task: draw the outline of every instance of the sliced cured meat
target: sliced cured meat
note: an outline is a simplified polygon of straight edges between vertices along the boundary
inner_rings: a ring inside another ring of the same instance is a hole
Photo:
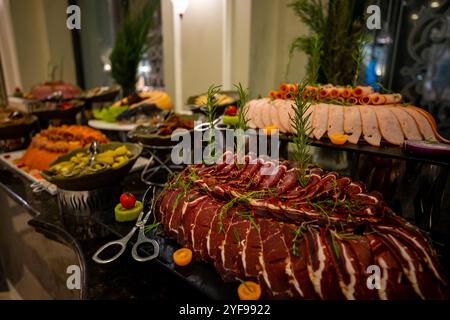
[[[272,109],[274,109],[274,101],[261,105],[261,122],[263,126],[261,127],[263,128],[274,125],[274,119],[271,117]]]
[[[332,103],[329,107],[328,121],[327,132],[329,138],[332,134],[340,134],[340,135],[344,134],[344,109],[342,106],[336,105],[332,105]]]
[[[313,123],[314,131],[313,130],[314,137],[318,140],[320,140],[327,130],[328,120],[329,106],[326,104],[316,104],[315,107]]]
[[[264,298],[341,299],[446,299],[447,280],[441,273],[436,254],[427,240],[415,227],[391,212],[379,193],[366,191],[364,185],[334,172],[325,172],[318,168],[309,168],[304,176],[305,180],[298,180],[298,169],[287,169],[292,165],[285,161],[275,162],[265,158],[257,158],[247,155],[241,168],[232,162],[225,165],[217,165],[205,171],[202,165],[188,167],[179,176],[168,183],[168,187],[157,200],[157,214],[169,236],[175,238],[182,245],[192,249],[195,259],[211,262],[225,281],[233,281],[237,278],[259,282]],[[185,191],[186,182],[193,186],[190,191]],[[199,175],[192,184],[192,171]],[[262,174],[263,167],[268,170],[268,175]],[[379,278],[374,277],[373,272],[378,272]]]
[[[274,125],[281,131],[282,131],[281,128],[280,120],[278,115],[279,111],[279,101],[282,101],[280,100],[276,100],[271,104],[272,106],[270,110],[270,114],[269,116],[271,120],[272,125]]]
[[[421,134],[415,121],[404,109],[397,107],[391,107],[390,110],[395,116],[400,124],[401,127],[404,135],[406,139],[411,140],[421,140],[422,138]]]
[[[366,106],[360,106],[359,108],[362,122],[363,136],[366,142],[374,146],[380,146],[381,139],[381,135],[379,130],[378,125],[377,117],[375,112],[372,107]]]
[[[384,139],[390,143],[396,145],[402,145],[404,141],[404,136],[399,123],[396,118],[391,111],[387,108],[374,108],[378,121],[378,127]]]
[[[284,133],[290,132],[292,126],[291,122],[291,118],[293,115],[292,105],[289,103],[285,101],[283,101],[280,105],[278,110],[279,112],[278,114],[279,116],[281,128]]]
[[[362,127],[360,111],[358,107],[348,106],[344,108],[344,132],[348,137],[348,141],[353,144],[357,144],[362,133]]]
[[[403,108],[406,112],[414,118],[421,133],[425,140],[431,141],[435,141],[437,140],[433,130],[431,126],[426,117],[416,110],[412,108],[404,107],[406,108]]]

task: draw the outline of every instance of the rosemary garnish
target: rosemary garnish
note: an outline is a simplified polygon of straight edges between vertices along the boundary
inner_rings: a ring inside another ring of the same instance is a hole
[[[207,94],[206,111],[205,113],[207,117],[208,121],[211,126],[212,129],[213,127],[213,122],[215,118],[216,107],[217,101],[217,96],[221,90],[222,86],[220,85],[211,85],[208,89]]]
[[[203,163],[207,165],[211,165],[215,164],[216,151],[215,148],[215,138],[214,121],[216,113],[217,100],[217,96],[221,90],[221,86],[212,85],[208,88],[207,95],[206,109],[205,113],[209,124],[208,132],[207,130],[206,134],[208,141],[208,145],[205,151],[208,150],[208,154],[203,158]]]
[[[258,231],[260,230],[260,226],[257,224],[256,223],[254,218],[251,212],[240,212],[239,215],[243,218],[249,220],[251,225],[252,226]]]
[[[295,133],[293,139],[295,149],[294,152],[294,157],[298,164],[299,168],[299,174],[298,179],[300,186],[305,187],[307,184],[309,179],[306,177],[306,173],[311,161],[311,156],[309,153],[309,149],[310,141],[308,136],[311,132],[312,128],[309,121],[311,114],[312,113],[306,114],[309,104],[309,99],[304,99],[303,94],[307,83],[298,84],[298,91],[295,98],[295,105],[293,105],[294,116],[290,115],[290,119],[295,130]]]
[[[253,289],[252,289],[247,285],[245,281],[237,277],[235,279],[239,281],[240,283],[246,287],[249,292],[253,292]]]
[[[330,232],[331,238],[331,240],[332,248],[337,258],[339,259],[340,255],[338,247],[336,243],[335,238],[333,232]]]
[[[151,224],[144,227],[144,232],[147,233],[148,233],[157,228],[160,224],[160,222],[156,222],[156,223]]]
[[[237,245],[240,245],[240,240],[241,242],[240,236],[238,230],[234,227],[232,227],[233,237],[234,235],[235,240]]]
[[[248,121],[247,115],[248,109],[245,108],[246,105],[249,98],[248,90],[247,90],[243,88],[241,83],[237,84],[239,85],[234,85],[239,94],[239,98],[237,102],[237,107],[238,111],[237,114],[238,118],[238,122],[236,126],[236,129],[240,129],[244,131],[248,128]]]
[[[302,236],[304,231],[306,231],[307,225],[313,223],[317,222],[317,220],[311,220],[313,221],[306,222],[302,222],[300,226],[292,233],[294,233],[294,237],[292,242],[291,251],[294,256],[298,256],[298,245],[299,237]]]
[[[227,213],[229,209],[239,202],[244,203],[248,203],[250,198],[255,198],[262,197],[265,193],[266,195],[267,190],[263,190],[259,191],[253,191],[245,193],[234,198],[222,206],[218,215],[219,222],[218,223],[218,232],[224,232],[223,218]]]

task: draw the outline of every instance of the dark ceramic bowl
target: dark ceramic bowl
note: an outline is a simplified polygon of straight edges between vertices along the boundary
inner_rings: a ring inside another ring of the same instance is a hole
[[[41,171],[41,175],[48,181],[54,184],[59,188],[71,191],[83,191],[96,189],[117,183],[119,183],[129,172],[138,158],[142,151],[142,147],[136,144],[131,143],[111,142],[112,143],[104,144],[99,146],[99,152],[103,152],[107,150],[115,149],[120,146],[125,145],[132,154],[132,155],[128,162],[122,166],[116,169],[110,168],[103,171],[85,175],[72,177],[68,178],[57,176],[48,170]],[[70,158],[80,152],[87,152],[89,148],[80,148],[60,157],[49,165],[51,166],[61,162],[70,160]]]

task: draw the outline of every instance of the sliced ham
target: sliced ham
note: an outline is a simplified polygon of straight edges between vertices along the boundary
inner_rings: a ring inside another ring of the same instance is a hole
[[[272,109],[274,109],[274,102],[272,101],[270,102],[265,104],[261,106],[261,117],[262,115],[261,121],[263,125],[263,128],[274,125],[275,124],[272,117],[271,116]]]
[[[422,138],[421,134],[415,121],[410,114],[407,113],[404,109],[397,107],[391,107],[390,109],[391,111],[395,116],[399,122],[402,129],[404,135],[406,139],[411,140],[421,140]]]
[[[435,136],[434,132],[430,124],[426,118],[426,117],[416,110],[412,108],[404,107],[403,109],[410,115],[413,117],[416,122],[421,133],[425,140],[433,141],[437,140]]]
[[[380,146],[381,138],[380,132],[378,126],[377,117],[375,112],[372,107],[366,106],[360,106],[359,108],[361,116],[362,123],[363,135],[365,141],[374,146]]]
[[[404,142],[404,136],[401,128],[399,123],[396,118],[393,114],[389,109],[385,107],[380,108],[374,107],[378,121],[378,126],[380,131],[382,135],[385,140],[392,144],[398,145],[402,145]]]
[[[254,129],[258,128],[257,127],[255,122],[254,119],[255,116],[253,110],[254,112],[254,107],[256,103],[257,100],[252,100],[245,106],[246,110],[246,117],[248,120],[248,127]]]
[[[253,120],[256,126],[256,128],[264,128],[263,118],[262,114],[262,108],[269,103],[269,101],[265,99],[259,99],[261,100],[257,100],[252,110]]]
[[[285,102],[282,100],[276,100],[275,102],[278,120],[279,122],[279,128],[281,132],[286,133],[288,132],[289,128],[288,110],[285,106]]]
[[[333,134],[344,134],[344,107],[338,105],[334,105],[330,104],[329,107],[328,125],[327,128],[328,137],[329,137]]]
[[[357,144],[361,135],[362,131],[362,127],[360,111],[358,107],[349,106],[344,108],[344,132],[348,137],[348,141],[353,144]]]
[[[272,124],[276,126],[280,131],[282,131],[281,128],[280,120],[278,115],[279,103],[276,103],[279,101],[274,101],[270,110],[270,116]]]
[[[313,130],[314,137],[318,140],[320,140],[327,130],[328,121],[329,105],[327,104],[317,104],[315,107],[314,117],[313,121],[313,125],[314,131]]]

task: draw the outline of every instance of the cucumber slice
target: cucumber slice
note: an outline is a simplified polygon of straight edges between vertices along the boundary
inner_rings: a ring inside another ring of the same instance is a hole
[[[223,123],[226,125],[232,126],[236,126],[237,125],[239,120],[238,117],[239,116],[228,116],[224,115],[223,118]]]
[[[140,213],[143,209],[143,205],[141,201],[136,201],[134,208],[130,209],[126,209],[119,203],[115,208],[115,217],[116,221],[120,222],[135,221],[138,217]]]

